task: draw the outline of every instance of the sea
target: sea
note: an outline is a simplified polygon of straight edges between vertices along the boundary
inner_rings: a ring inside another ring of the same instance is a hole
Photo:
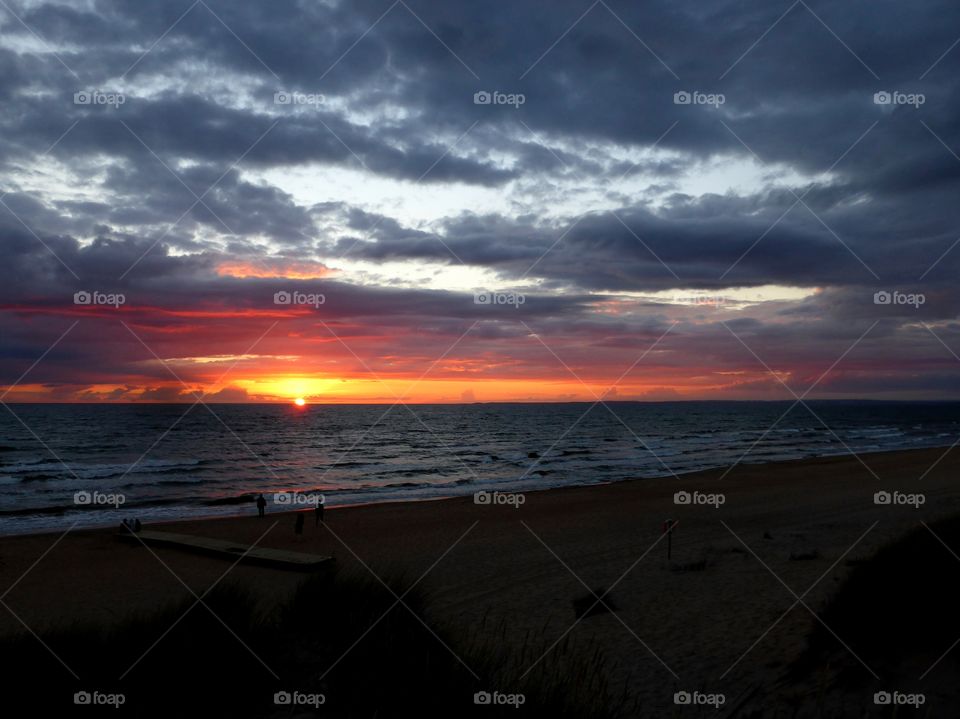
[[[299,506],[322,494],[327,507],[387,502],[427,500],[486,491],[516,492],[681,474],[711,468],[815,457],[953,445],[960,437],[960,402],[861,402],[846,401],[712,402],[393,405],[159,404],[9,404],[0,409],[0,534],[7,535],[115,524],[130,517],[144,522],[241,514],[255,511],[254,498],[262,492],[272,509]]]

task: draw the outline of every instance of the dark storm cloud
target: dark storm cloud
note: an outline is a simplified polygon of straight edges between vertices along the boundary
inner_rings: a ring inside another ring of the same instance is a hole
[[[639,291],[677,287],[716,288],[770,284],[843,285],[873,286],[891,282],[915,286],[947,282],[960,262],[960,254],[937,261],[956,239],[948,233],[946,216],[937,221],[939,231],[917,236],[915,226],[930,221],[905,208],[885,207],[879,216],[869,208],[836,208],[827,230],[820,218],[823,202],[807,198],[810,210],[789,192],[770,192],[761,197],[738,199],[726,197],[676,198],[667,214],[632,208],[590,214],[556,226],[488,216],[467,215],[447,221],[439,234],[409,230],[392,221],[377,223],[373,241],[342,240],[335,249],[357,257],[379,260],[413,258],[466,263],[494,267],[511,278],[545,277],[569,287]],[[960,223],[960,215],[948,207],[943,213]]]
[[[472,4],[394,6],[371,2],[298,5],[281,12],[263,5],[102,2],[91,13],[58,5],[32,6],[20,16],[54,47],[79,80],[52,57],[3,54],[10,71],[2,91],[17,98],[18,112],[6,120],[7,155],[22,160],[46,147],[71,120],[82,119],[52,154],[78,167],[103,154],[116,159],[102,186],[124,200],[99,221],[153,225],[166,216],[176,217],[248,148],[247,167],[280,167],[307,162],[367,168],[386,177],[491,185],[542,175],[596,177],[602,166],[578,149],[585,142],[611,142],[627,147],[659,146],[692,159],[734,154],[813,173],[823,172],[843,157],[832,180],[808,188],[807,205],[794,207],[730,276],[741,284],[860,282],[863,268],[840,268],[842,252],[883,278],[902,272],[906,252],[919,276],[940,254],[959,218],[948,197],[957,190],[960,164],[940,142],[960,148],[956,121],[958,52],[936,60],[952,43],[950,27],[960,27],[960,8],[945,2],[907,13],[891,3],[871,4],[869,33],[856,18],[868,9],[795,6],[753,47],[784,9],[717,2],[595,7],[571,28],[584,9],[575,2],[502,5],[496,13]],[[766,190],[745,198],[703,197],[665,207],[654,219],[641,205],[622,207],[622,216],[637,216],[637,234],[687,284],[710,286],[796,199]],[[619,224],[587,220],[591,238],[576,229],[562,247],[591,250],[591,262],[543,260],[533,275],[588,288],[659,287],[674,281]],[[223,183],[190,212],[196,222],[230,234],[268,234],[291,245],[310,241],[310,220],[283,194],[237,181]],[[520,275],[555,240],[555,228],[496,222],[510,236],[522,235],[521,248],[501,237],[447,235],[443,240],[463,259]],[[342,98],[355,114],[398,105],[406,114],[359,125],[328,105],[303,113],[272,105],[272,93],[281,88]],[[120,82],[174,84],[149,98],[130,97],[117,111],[71,105],[73,90]],[[445,247],[406,231],[360,249],[370,259],[435,257],[451,259]],[[723,111],[672,104],[673,93],[682,89],[725,93]],[[881,89],[925,92],[923,108],[876,106],[872,94]],[[477,89],[525,93],[521,109],[472,104]],[[218,79],[250,93],[254,103],[226,106],[203,86]],[[202,164],[181,176],[187,191],[140,142],[166,161]],[[482,149],[513,152],[511,168],[493,165]],[[611,272],[604,248],[618,248],[615,255],[627,264]],[[457,153],[447,148],[474,123],[479,123]],[[544,138],[563,144],[549,151],[534,139]],[[660,162],[661,176],[681,171]],[[606,171],[613,177],[625,169],[623,161]]]

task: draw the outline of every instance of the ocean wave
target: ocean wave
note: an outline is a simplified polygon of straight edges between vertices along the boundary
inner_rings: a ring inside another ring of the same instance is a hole
[[[815,405],[827,426],[818,425],[800,410],[768,430],[788,404],[704,407],[617,404],[617,410],[635,436],[613,418],[591,417],[563,447],[552,446],[584,411],[579,405],[542,405],[533,412],[518,406],[455,407],[422,411],[429,433],[401,414],[385,422],[351,450],[385,408],[344,407],[326,411],[321,422],[299,417],[294,425],[281,411],[223,408],[224,419],[258,455],[234,447],[217,421],[192,417],[170,444],[159,446],[131,470],[131,464],[167,425],[166,410],[144,408],[110,417],[108,410],[92,424],[88,413],[63,411],[63,425],[36,426],[68,465],[64,467],[23,436],[21,428],[0,418],[0,532],[17,532],[19,527],[64,527],[63,513],[80,517],[86,527],[99,515],[73,506],[72,493],[84,489],[121,490],[138,515],[171,518],[240,512],[255,494],[325,485],[322,491],[334,502],[359,503],[452,496],[476,488],[497,487],[505,491],[588,484],[709,469],[742,461],[748,464],[906,447],[947,446],[957,437],[956,408],[898,407]],[[164,456],[168,448],[183,456]],[[36,520],[18,521],[30,513]],[[528,457],[536,449],[543,457]]]
[[[71,478],[88,479],[107,479],[128,474],[135,475],[185,471],[190,471],[202,465],[203,461],[199,459],[179,460],[145,460],[136,464],[130,463],[88,464],[51,462],[44,460],[26,462],[5,466],[3,471],[13,474],[22,474],[24,481],[50,480]]]

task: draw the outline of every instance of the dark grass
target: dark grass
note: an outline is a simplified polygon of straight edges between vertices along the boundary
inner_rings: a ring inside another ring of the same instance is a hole
[[[424,595],[416,590],[405,595],[406,582],[392,581],[389,589],[374,580],[351,578],[331,573],[307,578],[288,601],[266,613],[249,594],[235,586],[218,586],[197,606],[192,599],[146,616],[133,617],[110,631],[79,625],[41,633],[39,638],[26,632],[0,640],[0,654],[3,658],[3,716],[268,717],[474,717],[521,716],[610,718],[635,715],[624,696],[615,696],[605,685],[602,654],[574,655],[566,642],[557,646],[522,681],[518,678],[532,663],[545,639],[529,637],[522,643],[504,641],[509,628],[478,631],[477,627],[445,630],[431,623]],[[126,703],[120,709],[74,706],[73,693],[84,690],[124,694]],[[475,691],[495,691],[525,694],[523,708],[474,705]],[[276,706],[273,694],[280,691],[324,694],[325,702],[320,708]],[[56,657],[79,675],[76,680]]]
[[[960,552],[960,515],[915,528],[901,539],[882,548],[871,558],[853,564],[847,577],[819,613],[825,624],[832,628],[871,666],[875,664],[889,674],[895,675],[929,656],[938,657],[960,636],[960,562],[953,552]],[[797,668],[805,670],[822,663],[824,659],[836,653],[839,643],[822,624],[817,623],[809,639],[808,647]]]
[[[925,679],[920,678],[960,637],[960,560],[953,554],[960,549],[960,515],[916,528],[867,559],[848,562],[849,572],[818,613],[823,622],[815,622],[804,651],[783,676],[778,696],[766,696],[767,708],[742,712],[746,719],[765,716],[810,717],[829,719],[851,716],[877,717],[914,716],[919,718],[960,716],[959,656],[948,654]],[[924,693],[927,703],[919,709],[874,705],[873,694],[880,690]],[[860,663],[861,659],[880,679],[876,678]]]

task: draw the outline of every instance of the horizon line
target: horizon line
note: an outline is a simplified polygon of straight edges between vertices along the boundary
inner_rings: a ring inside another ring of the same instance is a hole
[[[305,406],[349,406],[428,405],[457,406],[527,404],[531,405],[552,404],[577,404],[581,405],[600,404],[681,404],[704,403],[769,403],[800,402],[795,398],[787,397],[780,399],[667,399],[658,400],[636,399],[562,400],[522,400],[460,401],[355,401],[351,402],[307,401]],[[205,401],[201,400],[161,401],[0,401],[4,405],[20,405],[147,406],[178,406],[195,404],[253,406],[294,406],[294,400],[248,401]],[[910,398],[906,399],[864,398],[805,398],[801,402],[893,403],[920,403],[935,404],[960,403],[960,398],[934,399]]]

